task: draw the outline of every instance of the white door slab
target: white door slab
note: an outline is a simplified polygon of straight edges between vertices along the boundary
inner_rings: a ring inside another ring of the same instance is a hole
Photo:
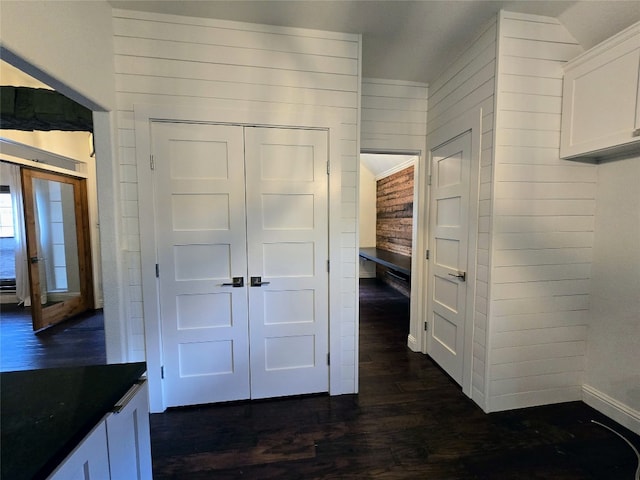
[[[471,133],[467,132],[432,151],[430,233],[431,266],[429,275],[428,326],[427,350],[430,356],[458,383],[462,385],[466,314],[466,283],[468,240],[468,223],[471,157]]]
[[[245,222],[243,128],[234,126],[152,122],[152,151],[154,158],[154,182],[157,252],[159,271],[158,281],[164,369],[164,391],[166,406],[198,404],[249,398],[249,360],[246,272],[246,226]],[[244,287],[232,287],[233,277],[243,278]]]
[[[329,391],[328,353],[328,177],[327,173],[328,140],[326,131],[246,127],[245,134],[248,258],[248,277],[260,277],[262,286],[249,286],[250,345],[251,359],[251,398],[260,398]]]

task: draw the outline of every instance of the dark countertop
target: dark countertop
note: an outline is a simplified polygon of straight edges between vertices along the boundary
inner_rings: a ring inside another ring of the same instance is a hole
[[[407,275],[411,275],[411,257],[407,255],[402,255],[389,251],[372,247],[359,249],[359,256],[364,258],[370,260]]]
[[[47,477],[55,468],[114,406],[146,370],[146,363],[134,363],[47,369],[0,373],[0,479],[5,480],[38,479]]]

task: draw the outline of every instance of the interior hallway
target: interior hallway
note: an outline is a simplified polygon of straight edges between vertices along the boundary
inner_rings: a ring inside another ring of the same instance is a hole
[[[622,439],[590,420],[612,425],[611,421],[581,402],[539,407],[486,415],[426,356],[409,351],[406,346],[408,327],[408,299],[373,280],[361,280],[360,288],[360,394],[331,397],[323,395],[173,409],[150,416],[154,479],[305,479],[576,479],[633,479],[637,463],[635,453]],[[640,438],[616,424],[616,428],[640,448]]]

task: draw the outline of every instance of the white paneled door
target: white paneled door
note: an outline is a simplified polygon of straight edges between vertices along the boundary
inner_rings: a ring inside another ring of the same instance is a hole
[[[233,277],[245,278],[247,269],[244,181],[244,144],[242,128],[217,125],[154,122],[152,132],[154,163],[154,184],[160,313],[161,317],[165,401],[168,406],[215,402],[249,397],[249,363],[247,287],[232,287]]]
[[[431,263],[429,278],[429,297],[427,352],[454,379],[461,385],[463,373],[464,338],[466,315],[466,281],[468,238],[468,222],[471,148],[471,133],[467,132],[432,151],[430,234]]]
[[[251,396],[257,398],[328,391],[328,268],[327,137],[324,131],[265,128],[245,128],[247,207],[250,336],[251,354]]]
[[[156,228],[165,404],[171,406],[328,391],[328,274],[325,266],[328,255],[327,190],[327,137],[324,131],[259,128],[220,125],[153,122],[152,131]]]

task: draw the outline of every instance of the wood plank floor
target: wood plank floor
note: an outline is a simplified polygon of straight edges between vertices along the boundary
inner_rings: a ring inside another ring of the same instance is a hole
[[[106,364],[106,356],[103,315],[101,310],[91,311],[35,334],[32,329],[30,309],[10,304],[1,304],[0,309],[0,371],[10,371],[98,364]]]
[[[154,479],[460,479],[633,479],[637,460],[634,451],[616,435],[591,421],[595,420],[614,427],[640,448],[640,438],[580,402],[525,409],[486,415],[426,356],[409,351],[406,346],[408,327],[408,303],[405,297],[368,280],[361,282],[360,313],[360,394],[333,397],[317,396],[224,404],[177,409],[151,416]]]

